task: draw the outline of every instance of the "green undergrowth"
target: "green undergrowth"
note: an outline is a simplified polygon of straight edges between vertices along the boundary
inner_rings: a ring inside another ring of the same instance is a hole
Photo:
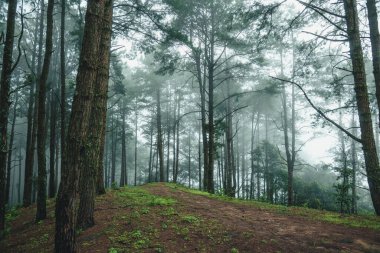
[[[109,253],[133,252],[171,252],[169,246],[161,242],[169,240],[176,244],[178,252],[185,251],[193,244],[192,241],[199,236],[204,239],[207,243],[199,245],[200,252],[206,252],[210,245],[219,245],[230,240],[221,226],[218,221],[210,220],[205,220],[195,214],[185,209],[172,198],[157,196],[149,192],[143,187],[125,187],[113,191],[114,201],[123,207],[124,213],[113,216],[112,223],[106,232],[110,242]]]
[[[119,202],[125,204],[126,207],[139,206],[147,206],[145,207],[154,206],[167,206],[175,204],[176,203],[175,199],[162,197],[151,194],[147,191],[146,190],[139,187],[126,187],[116,190],[116,194]]]
[[[247,205],[263,210],[272,211],[281,214],[296,216],[300,216],[308,218],[313,220],[324,221],[335,224],[339,224],[351,227],[364,228],[368,228],[380,231],[380,217],[373,215],[343,215],[339,213],[308,208],[302,207],[289,207],[281,205],[277,205],[264,202],[249,200],[244,200],[228,197],[224,195],[212,194],[194,189],[188,188],[177,184],[169,183],[164,184],[174,190],[179,190],[187,192],[192,194],[204,196],[214,199],[231,203],[242,204]]]

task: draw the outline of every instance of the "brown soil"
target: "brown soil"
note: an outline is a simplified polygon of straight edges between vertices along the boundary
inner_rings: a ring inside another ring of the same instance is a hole
[[[345,226],[315,221],[305,218],[273,213],[246,205],[226,202],[213,199],[199,195],[195,195],[182,191],[159,186],[154,186],[149,188],[153,194],[171,197],[179,201],[182,206],[207,220],[217,220],[231,235],[232,239],[230,247],[234,247],[241,252],[349,252],[380,252],[380,232],[368,229],[356,228],[349,228]],[[210,252],[221,252],[225,250],[211,249]]]
[[[166,252],[170,253],[179,252],[259,252],[369,252],[380,252],[380,232],[374,230],[349,227],[311,220],[306,218],[277,213],[243,204],[230,203],[199,195],[195,195],[176,189],[174,189],[158,184],[144,186],[152,194],[175,199],[177,203],[170,207],[166,206],[151,206],[145,214],[140,207],[124,205],[118,201],[115,192],[111,191],[97,199],[95,216],[96,222],[95,226],[81,233],[78,238],[78,252],[108,252],[110,248],[117,248],[118,252]],[[51,201],[48,206],[48,219],[39,224],[34,224],[35,207],[22,209],[19,217],[11,223],[12,231],[5,241],[0,242],[0,253],[10,253],[25,252],[29,253],[52,252],[54,240],[54,206]],[[140,230],[149,243],[140,247],[129,240],[114,238],[125,233],[132,233]],[[184,217],[198,217],[200,222],[188,223]],[[165,214],[169,210],[175,211],[170,214]],[[137,212],[141,213],[137,216],[133,216]]]

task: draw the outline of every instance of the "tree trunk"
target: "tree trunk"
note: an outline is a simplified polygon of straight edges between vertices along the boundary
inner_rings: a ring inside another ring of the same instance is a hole
[[[78,215],[77,227],[81,229],[86,229],[93,226],[95,224],[94,217],[94,213],[96,190],[96,183],[98,178],[100,157],[100,150],[104,148],[101,144],[102,137],[105,121],[107,106],[107,96],[109,73],[110,52],[112,27],[113,7],[113,0],[107,0],[105,4],[104,11],[103,22],[101,26],[101,36],[99,52],[99,67],[96,74],[96,82],[94,86],[94,94],[88,128],[88,135],[84,145],[89,147],[86,152],[83,161],[80,165],[81,176],[80,181],[80,201]],[[115,183],[115,166],[113,162],[112,183]],[[125,134],[123,139],[125,144]]]
[[[198,138],[198,180],[199,184],[198,189],[201,190],[202,190],[202,160],[201,162],[202,156],[201,138],[202,131],[202,127],[201,123],[199,127]]]
[[[10,192],[11,184],[10,180],[12,167],[12,158],[14,141],[15,127],[16,120],[17,114],[17,110],[16,112],[18,101],[18,94],[16,93],[15,101],[13,107],[13,115],[11,125],[11,129],[9,143],[8,151],[7,166],[7,173],[6,192],[6,203],[9,203]]]
[[[32,181],[33,170],[34,154],[34,145],[35,141],[33,127],[35,124],[34,118],[35,119],[33,111],[36,111],[37,105],[35,105],[36,95],[36,78],[33,74],[33,77],[30,88],[29,95],[28,109],[27,120],[27,136],[25,162],[24,171],[24,182],[23,203],[23,207],[28,207],[31,203]],[[34,40],[32,56],[32,69],[35,73],[36,69],[36,57],[38,34],[39,22],[36,22],[34,30]]]
[[[289,125],[288,127],[289,121],[288,116],[287,99],[287,95],[285,87],[285,83],[282,86],[282,96],[283,118],[283,129],[285,146],[286,160],[288,177],[287,178],[287,205],[289,206],[293,205],[293,181],[294,163],[293,148],[291,148],[289,140]],[[283,65],[283,51],[281,46],[280,50],[281,64],[281,74],[282,78],[284,76]],[[292,118],[292,121],[294,121],[294,118]]]
[[[55,92],[52,88],[51,95],[50,117],[50,150],[49,148],[50,154],[50,163],[49,170],[50,168],[49,179],[49,191],[48,195],[50,199],[51,198],[55,197],[56,191],[56,186],[55,175],[56,171],[55,164],[55,159],[58,159],[58,157],[55,157],[56,149],[56,130],[57,112],[56,108],[57,102],[56,103]]]
[[[122,114],[122,128],[121,139],[122,137],[121,143],[122,147],[121,164],[121,168],[120,187],[121,187],[125,186],[126,182],[126,134],[125,115],[126,106],[125,108],[125,103],[123,100],[123,106],[121,114]]]
[[[60,39],[60,87],[61,93],[60,102],[60,111],[61,129],[60,133],[61,137],[61,169],[63,164],[62,164],[64,153],[64,148],[66,137],[66,81],[66,67],[65,63],[66,59],[65,50],[65,29],[66,7],[66,0],[61,0],[61,16]]]
[[[134,149],[134,186],[137,186],[137,147],[138,141],[137,137],[138,133],[137,130],[138,132],[137,126],[138,128],[138,119],[137,104],[137,100],[136,98],[135,105],[135,132]]]
[[[191,185],[191,135],[189,130],[188,139],[188,186],[190,189]]]
[[[157,147],[159,159],[159,180],[160,182],[164,182],[165,181],[164,174],[164,166],[163,147],[162,133],[161,118],[161,109],[160,88],[158,87],[156,93],[157,91]]]
[[[111,128],[112,126],[111,135],[111,187],[115,182],[116,164],[116,156],[117,138],[117,130],[115,121],[112,116],[111,121],[112,119],[112,123]]]
[[[17,203],[20,204],[21,202],[21,182],[22,164],[21,166],[22,162],[21,148],[21,144],[19,147],[19,152],[18,157],[19,161],[18,168],[19,166],[18,177],[18,182],[17,186],[18,190],[18,199]]]
[[[177,116],[176,139],[176,150],[175,155],[176,155],[175,159],[175,163],[174,172],[175,172],[173,176],[174,179],[172,180],[176,183],[177,183],[179,168],[179,148],[180,140],[179,131],[180,123],[179,125],[180,113],[181,109],[180,96],[178,97],[177,106],[178,104],[177,112]]]
[[[352,62],[354,79],[355,83],[354,87],[356,96],[361,132],[361,137],[366,167],[367,178],[373,204],[375,210],[377,215],[380,215],[380,174],[379,161],[376,149],[372,124],[371,114],[368,97],[368,92],[363,54],[360,37],[357,8],[356,0],[344,0],[344,5],[346,17],[347,31],[350,48],[350,53]]]
[[[357,157],[356,142],[355,140],[351,140],[351,159],[352,173],[352,177],[351,192],[352,190],[351,199],[351,213],[356,214],[357,214],[357,201],[356,184],[357,164]],[[354,113],[354,111],[353,110],[352,121],[352,132],[356,137],[357,135],[357,131]]]
[[[49,0],[47,8],[47,15],[46,38],[45,54],[44,59],[42,70],[39,80],[38,107],[38,116],[37,143],[38,169],[38,184],[37,203],[36,222],[37,222],[46,218],[46,152],[45,154],[46,134],[45,122],[46,112],[46,87],[48,75],[49,73],[51,56],[53,51],[53,45],[52,41],[53,33],[53,18],[54,2],[53,0]]]
[[[0,157],[0,239],[2,239],[4,235],[5,223],[5,203],[6,198],[5,194],[6,180],[6,162],[8,150],[7,143],[7,131],[9,108],[10,107],[9,96],[10,87],[12,70],[12,59],[13,53],[14,33],[16,13],[17,0],[9,0],[7,18],[7,23],[6,36],[4,46],[1,77],[0,86]]]
[[[86,19],[82,47],[80,55],[78,72],[77,77],[77,84],[72,106],[72,111],[68,128],[68,133],[65,146],[61,185],[57,198],[56,205],[56,214],[55,253],[70,253],[76,250],[75,244],[77,214],[79,181],[81,173],[80,166],[84,160],[87,149],[86,143],[94,94],[94,88],[97,78],[97,72],[99,64],[99,48],[102,31],[103,16],[105,4],[105,0],[88,0],[87,5]]]
[[[376,96],[378,107],[379,112],[380,110],[380,37],[378,23],[378,16],[377,12],[376,1],[374,0],[367,0],[366,2],[368,13],[369,28],[370,32],[370,37],[372,53],[373,72],[375,81],[376,92]]]
[[[151,183],[152,181],[152,169],[153,161],[152,157],[153,147],[153,123],[151,123],[150,128],[150,146],[149,157],[148,174],[148,182]]]

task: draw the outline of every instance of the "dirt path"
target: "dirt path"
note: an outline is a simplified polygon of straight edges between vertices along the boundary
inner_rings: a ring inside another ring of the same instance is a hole
[[[314,221],[306,218],[289,216],[270,212],[242,204],[229,203],[213,199],[199,195],[195,195],[176,189],[176,190],[158,185],[154,185],[147,188],[152,194],[174,198],[182,208],[206,220],[215,220],[221,224],[229,234],[232,246],[236,245],[240,252],[325,252],[380,252],[380,232],[375,231],[368,229],[349,228],[342,225],[336,225],[323,222]]]

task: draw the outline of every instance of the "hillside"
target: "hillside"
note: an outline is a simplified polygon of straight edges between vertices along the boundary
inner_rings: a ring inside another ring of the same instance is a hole
[[[289,208],[262,203],[235,200],[211,195],[170,184],[150,184],[141,187],[114,189],[97,199],[95,216],[97,225],[86,231],[78,231],[78,244],[80,252],[235,252],[380,252],[380,219],[373,217],[341,217],[337,214],[301,208]],[[0,252],[52,252],[54,237],[54,202],[48,201],[49,219],[35,225],[34,221],[35,207],[16,210],[8,215],[10,230],[7,239],[0,244]]]

